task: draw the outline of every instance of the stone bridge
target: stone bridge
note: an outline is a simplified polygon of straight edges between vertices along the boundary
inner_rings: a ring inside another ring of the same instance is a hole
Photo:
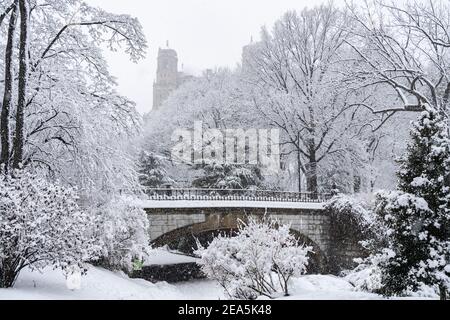
[[[331,232],[331,220],[330,215],[324,208],[325,197],[321,195],[306,197],[297,194],[296,198],[266,197],[245,197],[241,195],[199,197],[172,194],[164,196],[151,196],[149,200],[142,203],[149,217],[150,227],[149,232],[153,245],[157,247],[168,245],[171,249],[175,249],[188,253],[192,253],[192,249],[196,244],[196,238],[206,243],[210,241],[220,232],[236,232],[240,220],[244,221],[250,216],[262,217],[269,216],[283,223],[291,225],[291,230],[300,240],[314,249],[312,272],[327,272],[336,273],[344,268],[351,267],[353,258],[358,257],[361,253],[359,246],[350,239],[337,236]]]

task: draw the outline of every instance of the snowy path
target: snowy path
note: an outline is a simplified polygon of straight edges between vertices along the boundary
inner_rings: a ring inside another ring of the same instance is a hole
[[[122,273],[115,273],[99,268],[91,267],[87,275],[83,277],[81,290],[72,291],[67,289],[65,280],[60,271],[48,269],[42,274],[25,270],[21,275],[14,289],[0,289],[0,300],[14,299],[27,300],[33,299],[42,300],[50,300],[54,299],[63,300],[160,300],[209,300],[226,299],[220,287],[212,281],[196,281],[173,285],[165,283],[152,284],[143,280],[130,279]],[[343,279],[331,276],[317,276],[306,276],[294,280],[291,299],[314,299],[337,300],[380,299],[378,295],[354,291],[351,285]]]

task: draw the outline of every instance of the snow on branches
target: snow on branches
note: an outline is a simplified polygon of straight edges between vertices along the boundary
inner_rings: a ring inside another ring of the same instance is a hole
[[[384,98],[369,102],[373,97],[369,97],[361,105],[376,113],[394,113],[400,111],[421,111],[425,109],[425,105],[430,105],[439,110],[445,111],[448,107],[450,97],[449,64],[450,35],[448,31],[450,27],[449,10],[448,1],[409,1],[397,3],[381,0],[369,0],[360,5],[347,5],[349,13],[352,17],[353,25],[348,28],[352,36],[347,42],[355,54],[355,63],[348,73],[350,86],[365,93],[369,87],[375,90],[388,90]]]
[[[221,164],[213,163],[202,166],[204,173],[204,175],[194,180],[192,183],[194,187],[202,188],[221,189],[258,189],[262,184],[263,177],[260,168],[254,165],[250,165],[228,164],[229,163]]]
[[[243,299],[255,299],[261,296],[273,298],[281,292],[289,296],[289,280],[293,277],[305,274],[308,263],[308,254],[313,249],[303,245],[290,233],[290,225],[281,225],[276,221],[266,217],[260,222],[256,218],[250,217],[247,223],[241,222],[236,237],[219,236],[206,248],[199,245],[199,249],[195,253],[201,257],[202,270],[210,278],[215,280],[223,287],[230,298]]]
[[[96,208],[92,215],[98,215],[99,226],[98,233],[99,241],[102,243],[101,256],[99,263],[105,267],[115,270],[131,271],[133,262],[137,260],[141,261],[149,248],[150,239],[148,233],[149,224],[147,215],[144,210],[133,205],[132,199],[117,197],[109,201],[99,208]]]
[[[116,265],[137,255],[138,245],[147,245],[144,213],[115,199],[119,193],[133,194],[139,187],[133,147],[130,141],[136,137],[141,125],[141,117],[136,110],[134,102],[116,92],[116,79],[110,74],[102,50],[105,46],[114,51],[122,48],[134,63],[145,56],[146,41],[139,21],[127,15],[108,13],[101,9],[92,7],[80,0],[40,0],[22,1],[16,0],[0,6],[0,25],[2,21],[11,28],[0,28],[1,39],[9,39],[9,44],[0,59],[5,71],[0,141],[1,149],[0,164],[4,175],[2,184],[11,190],[3,191],[0,204],[6,213],[1,217],[0,274],[10,278],[1,280],[8,285],[12,285],[19,271],[25,267],[40,268],[39,263],[65,267],[72,263],[97,258],[87,253],[93,238],[97,237],[96,249],[103,248],[103,254]],[[23,173],[11,174],[12,168],[42,170],[42,177]],[[51,184],[54,179],[59,179],[64,185],[77,186],[78,196],[73,189]],[[25,230],[24,237],[19,233],[15,239],[12,231]],[[13,40],[20,37],[20,51]],[[77,206],[89,209],[89,215]],[[112,224],[114,233],[106,231]],[[121,242],[119,251],[115,241]],[[14,217],[26,217],[23,221]],[[10,223],[20,224],[13,228]],[[13,139],[13,129],[17,130]],[[112,251],[116,257],[110,258]]]
[[[130,159],[130,142],[140,130],[141,117],[136,110],[134,102],[116,92],[117,81],[110,73],[102,51],[105,46],[114,51],[122,48],[134,62],[145,56],[146,42],[142,27],[137,19],[121,14],[112,14],[90,6],[79,0],[62,1],[56,0],[32,0],[25,29],[29,30],[27,41],[27,80],[21,91],[25,97],[21,104],[26,106],[21,117],[13,117],[15,98],[11,98],[23,77],[16,72],[20,62],[14,45],[1,56],[0,60],[10,74],[4,85],[4,92],[7,108],[2,108],[2,124],[1,137],[2,153],[0,161],[8,169],[12,158],[16,164],[44,168],[52,177],[56,177],[72,185],[77,185],[84,194],[94,194],[100,189],[106,192],[121,190],[131,190],[137,186],[137,173],[133,171],[133,163]],[[11,29],[7,34],[3,28],[0,33],[5,39],[17,37],[18,30]],[[20,128],[22,135],[13,139],[9,128]],[[14,141],[23,153],[13,152],[9,141]]]
[[[403,294],[407,291],[415,291],[423,284],[437,287],[443,300],[447,298],[447,293],[450,288],[450,275],[449,271],[450,259],[450,190],[449,186],[450,170],[450,140],[448,134],[448,125],[446,121],[436,109],[426,105],[425,109],[415,124],[411,134],[412,140],[408,147],[408,153],[400,160],[401,168],[398,174],[399,180],[398,191],[378,194],[376,211],[381,223],[385,225],[388,245],[386,249],[393,253],[380,263],[382,278],[382,292],[388,295],[394,295]]]
[[[339,195],[334,197],[329,201],[325,205],[325,209],[329,211],[333,219],[337,222],[344,224],[351,224],[361,232],[363,232],[368,229],[373,222],[374,217],[371,211],[364,202],[359,200],[354,197],[346,195]]]
[[[16,172],[14,177],[5,175],[0,176],[0,287],[9,287],[13,286],[21,270],[27,267],[39,270],[46,266],[52,266],[64,269],[74,265],[81,265],[82,263],[95,257],[99,247],[93,234],[96,220],[78,207],[77,202],[76,190],[51,183],[34,174],[23,172]]]

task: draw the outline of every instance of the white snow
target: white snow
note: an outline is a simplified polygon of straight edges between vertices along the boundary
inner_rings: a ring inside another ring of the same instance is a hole
[[[144,265],[148,266],[151,265],[162,265],[175,264],[190,263],[199,261],[199,259],[197,258],[184,255],[173,252],[169,252],[166,248],[158,248],[150,251],[148,255],[145,259]]]
[[[356,291],[350,283],[342,278],[328,275],[309,275],[293,279],[291,294],[291,296],[281,299],[294,300],[379,300],[383,298],[378,295],[366,292]]]
[[[257,208],[270,209],[274,208],[285,209],[299,209],[320,210],[324,209],[324,203],[310,203],[288,202],[253,201],[231,201],[209,200],[138,200],[134,203],[137,206],[148,209],[157,208]]]
[[[82,273],[80,269],[76,266],[77,267],[73,267],[70,273],[66,277],[66,285],[69,290],[79,290],[81,289],[82,279]]]
[[[144,280],[136,279],[131,279],[121,272],[113,272],[100,268],[91,267],[86,276],[82,277],[81,289],[74,291],[67,289],[65,282],[65,278],[60,271],[47,268],[43,274],[27,270],[23,271],[14,289],[0,289],[0,299],[7,300],[11,299],[30,300],[139,300],[146,299],[150,300],[163,299],[183,299],[186,297],[177,288],[166,283],[153,284]]]
[[[221,288],[215,282],[207,280],[186,282],[172,285],[164,282],[155,284],[139,279],[131,279],[121,272],[112,272],[98,267],[90,267],[86,276],[82,277],[81,289],[73,291],[66,288],[66,280],[61,271],[47,268],[41,273],[24,270],[17,281],[15,288],[9,289],[0,289],[0,300],[220,300],[227,299]],[[326,275],[309,275],[293,279],[293,283],[290,297],[283,297],[279,299],[302,300],[345,300],[382,299],[382,297],[374,294],[358,291],[345,279]]]
[[[421,187],[426,185],[430,183],[431,182],[427,179],[422,177],[417,177],[412,181],[411,186],[416,187]]]

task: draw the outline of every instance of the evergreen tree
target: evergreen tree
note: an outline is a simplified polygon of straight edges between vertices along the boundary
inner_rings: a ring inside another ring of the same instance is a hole
[[[386,258],[380,265],[382,277],[382,292],[387,295],[399,295],[408,290],[417,290],[421,284],[429,285],[438,287],[442,299],[446,299],[450,284],[450,242],[449,238],[450,224],[450,190],[449,186],[450,170],[450,144],[447,121],[435,110],[430,107],[426,107],[419,120],[414,124],[411,134],[412,140],[409,145],[405,156],[400,161],[398,191],[378,195],[377,213],[387,227],[389,242]]]
[[[155,188],[159,187],[165,183],[170,181],[166,177],[166,172],[160,159],[156,156],[154,154],[143,151],[140,156],[139,163],[139,170],[138,168],[139,176],[139,180],[141,184],[145,187],[151,188]]]
[[[223,164],[211,163],[213,164],[208,164],[203,167],[204,175],[193,181],[193,186],[198,188],[219,189],[234,189],[238,190],[249,189],[254,189],[259,187],[263,179],[260,169],[256,166],[252,165],[239,165]]]

